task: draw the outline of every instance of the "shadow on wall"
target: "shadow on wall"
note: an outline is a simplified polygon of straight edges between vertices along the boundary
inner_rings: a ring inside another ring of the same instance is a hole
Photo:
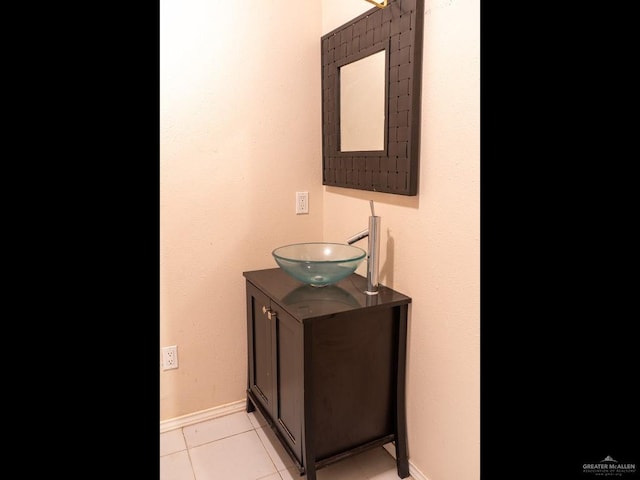
[[[375,192],[338,187],[329,186],[325,186],[325,192],[355,199],[367,201],[373,200],[377,204],[383,204],[419,209],[419,195],[413,196],[399,195],[380,192]]]
[[[393,283],[394,279],[393,275],[394,269],[393,267],[394,261],[395,240],[391,234],[391,230],[387,228],[386,256],[385,262],[382,266],[379,273],[380,279],[380,283],[389,288],[393,288]]]

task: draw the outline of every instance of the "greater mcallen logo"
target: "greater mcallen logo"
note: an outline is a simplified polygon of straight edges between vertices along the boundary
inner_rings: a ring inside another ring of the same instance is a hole
[[[621,476],[626,473],[634,473],[636,470],[636,463],[620,463],[609,455],[599,462],[594,464],[588,463],[583,464],[583,472],[593,474],[597,476]]]

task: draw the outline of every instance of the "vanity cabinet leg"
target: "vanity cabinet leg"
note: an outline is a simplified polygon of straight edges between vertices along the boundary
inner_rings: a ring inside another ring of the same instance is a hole
[[[404,441],[396,440],[396,452],[397,466],[398,476],[401,478],[405,478],[409,476],[409,470],[407,452],[406,444],[406,440]]]
[[[255,407],[247,395],[246,402],[246,412],[249,413],[255,411]]]
[[[316,457],[313,448],[309,445],[310,441],[306,441],[309,442],[303,449],[303,460],[305,472],[304,471],[305,480],[316,480]],[[312,433],[308,429],[308,424],[306,424],[307,429],[305,433],[307,439],[312,439]]]
[[[406,347],[408,306],[403,304],[400,308],[399,323],[399,339],[397,365],[396,404],[396,427],[395,438],[396,455],[398,476],[401,478],[409,477],[407,432],[406,419],[405,389],[406,371]]]
[[[305,472],[306,478],[305,476],[305,480],[316,480],[316,471],[315,466],[310,466],[312,467],[307,468]]]

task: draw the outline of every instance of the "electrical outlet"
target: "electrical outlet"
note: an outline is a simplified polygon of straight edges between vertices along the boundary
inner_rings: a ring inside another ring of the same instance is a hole
[[[308,200],[308,192],[296,192],[296,214],[308,214],[308,207],[309,209]]]
[[[174,369],[178,368],[178,364],[177,347],[175,344],[174,346],[162,347],[162,358],[163,370]]]

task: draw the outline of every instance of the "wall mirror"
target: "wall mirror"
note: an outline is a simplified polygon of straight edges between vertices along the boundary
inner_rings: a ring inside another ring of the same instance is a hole
[[[423,0],[390,0],[385,8],[375,7],[325,35],[321,39],[322,77],[323,159],[323,184],[342,187],[407,195],[416,195],[418,187],[422,57],[424,6]]]

